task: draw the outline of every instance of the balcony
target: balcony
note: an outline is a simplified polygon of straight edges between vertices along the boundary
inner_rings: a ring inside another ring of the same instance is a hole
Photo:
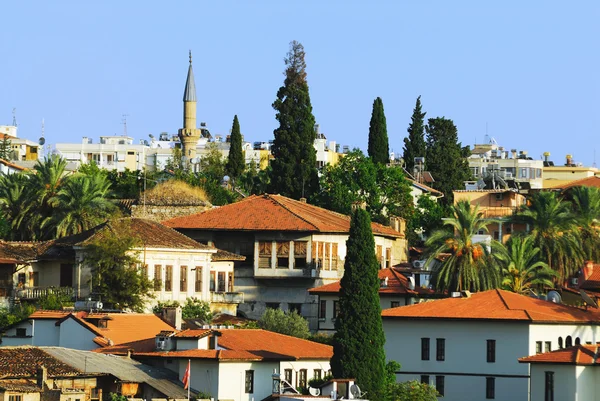
[[[15,288],[14,293],[16,298],[25,299],[37,299],[53,294],[64,296],[73,297],[74,291],[72,287],[30,287],[28,288]]]
[[[211,292],[211,302],[214,303],[240,304],[244,302],[244,292]]]
[[[491,207],[480,206],[479,210],[482,214],[482,218],[499,218],[512,216],[518,209],[515,207],[506,207],[498,206],[500,207],[489,206]]]

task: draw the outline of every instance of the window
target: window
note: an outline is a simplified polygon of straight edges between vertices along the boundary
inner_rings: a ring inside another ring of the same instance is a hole
[[[545,395],[544,400],[547,401],[554,401],[554,372],[549,371],[545,371]]]
[[[141,275],[147,279],[149,278],[148,273],[148,265],[146,264],[142,266],[141,265],[140,273],[141,271]]]
[[[288,303],[288,311],[289,313],[296,312],[297,314],[301,314],[302,303]]]
[[[323,300],[320,300],[319,309],[319,319],[325,319],[326,317],[326,311],[327,301]]]
[[[272,241],[260,241],[259,244],[259,268],[271,268]]]
[[[284,379],[287,383],[291,385],[292,381],[292,369],[285,369],[284,372]]]
[[[253,393],[254,381],[254,371],[252,370],[246,370],[245,373],[245,393],[249,394]]]
[[[399,307],[400,306],[400,302],[398,301],[391,301],[391,308]]]
[[[98,319],[97,326],[99,328],[107,328],[108,322],[108,320],[106,319],[100,319],[99,321]]]
[[[444,361],[445,359],[445,339],[439,338],[437,339],[436,340],[436,360],[439,361]]]
[[[298,386],[302,388],[306,388],[307,386],[307,369],[300,369],[299,371]]]
[[[546,341],[545,344],[545,352],[551,352],[552,348],[551,350],[551,343],[550,341]]]
[[[430,360],[430,339],[428,338],[421,338],[421,360]]]
[[[211,271],[210,274],[209,291],[214,292],[216,287],[216,281],[215,283],[216,277],[215,271]]]
[[[277,253],[277,257],[276,262],[277,260],[276,268],[289,268],[290,241],[277,241],[276,245]]]
[[[187,292],[187,266],[180,266],[180,292]]]
[[[391,268],[391,248],[386,248],[385,255],[385,267],[387,268]]]
[[[159,292],[162,288],[162,266],[160,265],[155,265],[154,268],[154,290]]]
[[[172,282],[173,266],[169,265],[168,264],[165,268],[165,291],[169,291],[168,292],[172,291]]]
[[[219,292],[225,292],[226,287],[226,283],[225,281],[226,279],[225,272],[218,272],[218,275],[217,288]]]
[[[294,241],[294,269],[302,269],[306,267],[307,250],[307,246],[308,242],[304,241]]]
[[[495,378],[493,377],[487,377],[486,380],[486,399],[495,399]]]
[[[435,386],[440,396],[444,396],[445,391],[445,376],[436,376],[436,381]]]
[[[581,341],[579,337],[578,336],[575,340],[575,345],[580,345],[581,343]]]
[[[428,384],[429,386],[430,382],[430,376],[428,375],[421,375],[421,377],[420,382],[424,384]]]
[[[337,270],[338,266],[338,244],[336,243],[332,243],[331,260],[331,270]]]
[[[496,353],[496,340],[487,340],[487,362],[490,363],[494,363],[496,358],[495,359]]]
[[[538,354],[542,353],[542,341],[536,341],[536,354]]]
[[[323,269],[326,270],[331,270],[330,255],[331,257],[331,243],[321,243],[322,246],[323,244],[324,250],[323,265]],[[318,249],[321,250],[321,248]]]
[[[195,292],[202,292],[202,267],[200,266],[196,266],[195,269]]]
[[[502,193],[499,193],[495,194],[495,200],[498,201],[502,201],[504,198],[504,194]]]
[[[233,272],[228,272],[228,283],[227,281],[228,292],[234,292],[234,277]]]
[[[317,380],[321,380],[322,376],[322,370],[320,369],[314,369],[313,378]]]
[[[322,245],[321,243],[317,241],[313,241],[311,245],[311,248],[312,262],[316,268],[321,268],[322,262],[321,264],[322,258],[322,253],[319,252],[319,249],[322,249]]]
[[[38,287],[39,285],[39,272],[31,272],[30,275],[30,285],[34,287]]]
[[[280,305],[279,303],[275,302],[267,302],[266,304],[266,308],[273,309],[279,309]]]
[[[333,319],[336,319],[340,311],[339,301],[333,301]]]
[[[558,343],[559,349],[562,349],[563,347],[563,341],[562,337],[559,337],[558,339]]]
[[[383,253],[382,246],[380,245],[376,245],[376,256],[378,261],[380,265],[380,268],[384,266],[382,264],[383,262]]]
[[[565,342],[565,347],[567,348],[572,347],[572,338],[571,336],[567,336]]]
[[[22,395],[18,394],[20,395],[9,395],[9,401],[22,401]]]
[[[17,328],[16,331],[16,336],[19,337],[26,337],[27,334],[26,329],[27,328]]]

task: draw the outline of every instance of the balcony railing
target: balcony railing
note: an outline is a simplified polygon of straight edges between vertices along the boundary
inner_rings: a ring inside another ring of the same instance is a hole
[[[479,211],[482,212],[482,218],[498,218],[511,216],[517,211],[517,207],[496,207],[492,206],[488,207],[484,207],[480,206]]]
[[[244,292],[211,292],[211,302],[220,303],[229,303],[240,304],[244,302]]]
[[[74,295],[74,291],[72,287],[31,287],[27,288],[16,288],[14,291],[16,298],[25,299],[38,299],[48,295],[53,294],[72,297]]]

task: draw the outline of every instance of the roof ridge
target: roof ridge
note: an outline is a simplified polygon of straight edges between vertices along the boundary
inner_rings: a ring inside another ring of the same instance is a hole
[[[308,224],[318,231],[320,231],[320,229],[313,223],[309,221],[305,218],[294,212],[288,208],[288,207],[278,200],[273,197],[276,196],[280,196],[282,195],[266,194],[264,195],[269,199],[271,199],[282,207],[290,213]],[[308,205],[314,207],[318,207],[313,205],[312,205],[298,201],[294,199],[285,197],[287,198],[286,199],[303,204],[304,205]]]

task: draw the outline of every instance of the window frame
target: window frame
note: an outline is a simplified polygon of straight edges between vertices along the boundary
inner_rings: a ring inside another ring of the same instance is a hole
[[[445,338],[436,338],[436,361],[445,361]]]
[[[179,279],[180,283],[179,288],[180,292],[186,292],[187,294],[187,282],[188,266],[184,265],[181,265],[179,269],[180,271],[180,277]]]
[[[543,342],[541,341],[536,341],[535,344],[535,353],[537,354],[541,354],[543,350]]]
[[[437,391],[442,398],[445,394],[445,376],[441,375],[437,376],[436,374],[436,382],[435,386]]]
[[[424,361],[429,361],[430,359],[430,338],[421,338],[421,360]]]
[[[326,319],[327,311],[327,301],[325,300],[320,300],[319,303],[319,320],[321,320],[322,321]]]
[[[495,399],[495,378],[493,377],[486,377],[486,399]]]
[[[338,316],[340,312],[340,304],[339,300],[334,300],[333,303],[333,316],[332,320],[335,321],[335,320]]]
[[[488,363],[495,363],[496,361],[496,340],[492,339],[487,339],[487,344],[486,359]]]
[[[545,375],[544,396],[544,401],[554,401],[554,371],[545,371]]]
[[[254,370],[246,370],[245,373],[245,393],[248,394],[253,394],[254,392]]]

